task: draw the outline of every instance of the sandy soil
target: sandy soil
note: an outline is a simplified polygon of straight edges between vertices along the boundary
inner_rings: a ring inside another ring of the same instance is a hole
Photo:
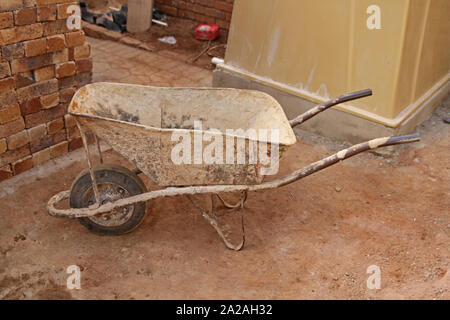
[[[149,201],[151,212],[142,225],[133,233],[118,237],[103,237],[92,234],[75,220],[52,218],[45,211],[46,202],[53,194],[69,188],[74,178],[86,166],[82,149],[0,184],[0,299],[166,299],[170,298],[191,299],[317,299],[450,299],[449,245],[450,241],[449,194],[450,178],[449,171],[450,129],[441,119],[450,109],[450,98],[445,103],[418,131],[424,136],[421,142],[400,148],[390,158],[367,153],[343,162],[294,184],[277,190],[249,194],[246,215],[246,247],[241,253],[226,250],[215,232],[199,215],[185,197]],[[338,150],[343,145],[326,139],[301,133],[301,140],[292,148],[283,162],[281,175]],[[81,266],[81,290],[66,290],[66,268],[74,264]],[[367,289],[367,267],[377,265],[381,270],[381,290]],[[111,150],[106,153],[106,161],[130,165]],[[146,178],[149,189],[156,188]]]

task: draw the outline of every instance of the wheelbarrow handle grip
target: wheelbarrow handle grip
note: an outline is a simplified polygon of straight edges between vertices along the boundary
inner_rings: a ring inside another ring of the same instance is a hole
[[[337,103],[341,103],[358,99],[370,96],[373,94],[371,89],[367,89],[359,91],[344,95],[336,99],[341,100]]]
[[[372,89],[367,89],[348,94],[332,99],[317,106],[309,110],[301,115],[290,121],[291,127],[294,127],[308,120],[331,107],[332,107],[341,103],[358,99],[365,97],[372,96]]]

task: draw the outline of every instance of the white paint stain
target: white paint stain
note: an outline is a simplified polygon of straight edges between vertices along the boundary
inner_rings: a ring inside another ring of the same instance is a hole
[[[314,94],[318,96],[324,97],[326,99],[330,99],[330,97],[326,84],[321,84],[319,88]]]
[[[369,146],[371,149],[375,149],[384,144],[389,140],[389,137],[385,137],[387,138],[380,138],[369,141]]]
[[[298,83],[294,86],[300,89],[300,90],[304,90],[303,85],[303,83],[301,82]]]
[[[348,150],[343,150],[337,153],[337,157],[342,160],[343,159],[345,158],[347,151]]]
[[[270,68],[274,60],[278,47],[279,40],[281,32],[280,27],[278,26],[275,31],[273,36],[272,37],[268,51],[267,62]]]
[[[317,67],[317,62],[312,69],[310,73],[306,84],[304,88],[304,90],[309,91],[309,88],[314,76],[315,71]]]

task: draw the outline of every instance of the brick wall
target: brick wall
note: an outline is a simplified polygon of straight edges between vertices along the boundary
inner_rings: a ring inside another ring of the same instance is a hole
[[[155,7],[164,11],[169,15],[193,20],[199,23],[218,24],[222,29],[227,30],[229,29],[234,0],[155,0]]]
[[[66,27],[67,5],[76,4],[73,0],[0,0],[0,181],[22,172],[83,145],[72,117],[66,114],[68,105],[77,88],[91,82],[92,61],[89,44],[85,43],[84,31],[70,30]]]

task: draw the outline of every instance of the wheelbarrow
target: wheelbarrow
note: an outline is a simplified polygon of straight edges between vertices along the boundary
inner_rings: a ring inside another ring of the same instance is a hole
[[[382,147],[415,142],[421,138],[417,134],[376,139],[355,145],[297,170],[283,177],[264,182],[265,176],[274,174],[279,164],[279,160],[297,140],[292,128],[303,123],[323,111],[338,104],[372,95],[370,89],[341,96],[324,103],[289,121],[278,102],[267,94],[257,91],[235,89],[183,88],[164,88],[136,85],[105,83],[95,83],[86,86],[77,91],[70,104],[68,113],[75,117],[87,157],[88,168],[79,174],[69,190],[58,193],[49,200],[47,207],[49,214],[56,217],[78,218],[85,227],[98,234],[117,235],[127,233],[137,228],[146,216],[148,201],[153,199],[185,195],[216,231],[229,249],[240,250],[245,242],[244,218],[243,211],[248,192],[279,188],[292,183],[362,152]],[[241,211],[242,233],[240,243],[233,245],[216,218],[217,200],[226,208]],[[117,152],[133,163],[136,169],[132,170],[114,164],[104,164],[98,139],[103,140]],[[87,137],[88,132],[93,134],[101,164],[93,165]],[[162,189],[148,192],[144,183],[139,177],[142,172]],[[211,209],[206,210],[195,200],[195,195],[209,195],[211,199]],[[222,195],[230,193],[240,196],[235,203],[229,203]],[[68,198],[70,208],[57,208],[56,204]]]

